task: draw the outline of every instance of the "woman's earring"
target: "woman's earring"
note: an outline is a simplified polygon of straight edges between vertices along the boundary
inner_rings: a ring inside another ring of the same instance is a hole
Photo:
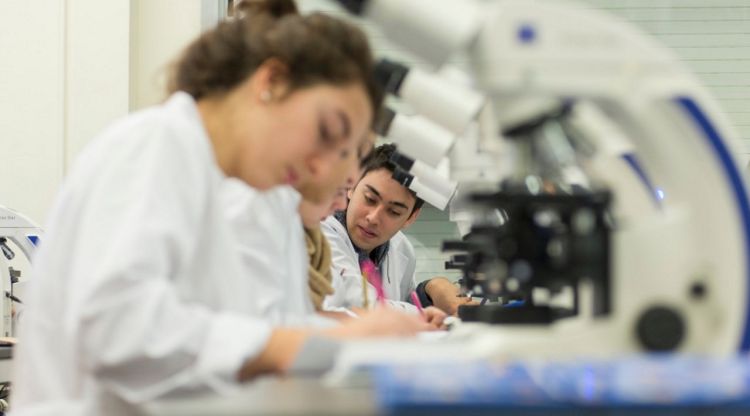
[[[271,101],[272,96],[270,90],[265,90],[260,93],[260,100],[265,103],[267,103]]]

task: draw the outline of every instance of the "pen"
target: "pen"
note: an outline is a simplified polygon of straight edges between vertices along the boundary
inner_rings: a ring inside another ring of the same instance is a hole
[[[423,308],[416,291],[412,291],[410,295],[412,302],[417,308],[421,315],[422,313],[423,315]]]

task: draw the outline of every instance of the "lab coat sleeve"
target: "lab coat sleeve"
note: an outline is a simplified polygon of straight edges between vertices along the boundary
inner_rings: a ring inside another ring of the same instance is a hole
[[[271,328],[261,321],[242,316],[219,312],[181,298],[172,280],[184,271],[181,265],[190,264],[186,257],[199,256],[192,231],[206,214],[207,201],[212,195],[205,170],[194,170],[195,165],[206,164],[190,149],[180,149],[177,141],[160,140],[159,134],[154,133],[153,140],[141,140],[143,146],[122,157],[131,159],[135,163],[115,163],[102,171],[91,187],[82,194],[86,199],[71,256],[78,256],[72,269],[77,287],[73,294],[73,320],[65,324],[77,328],[82,364],[109,389],[128,402],[137,403],[169,393],[208,387],[217,389],[230,388],[242,363],[260,353],[270,337]]]

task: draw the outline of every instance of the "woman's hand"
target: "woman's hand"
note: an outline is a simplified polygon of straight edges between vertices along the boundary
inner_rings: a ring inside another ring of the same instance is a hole
[[[443,322],[447,316],[445,312],[435,307],[432,306],[422,309],[422,314],[425,320],[430,327],[431,330],[443,329]]]

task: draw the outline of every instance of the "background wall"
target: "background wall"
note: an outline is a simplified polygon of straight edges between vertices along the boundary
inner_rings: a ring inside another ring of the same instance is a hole
[[[131,111],[162,102],[166,96],[165,92],[170,65],[176,60],[180,52],[186,44],[198,35],[202,29],[212,26],[218,21],[221,8],[226,9],[227,0],[131,0],[130,35],[130,87],[129,106]]]
[[[708,87],[726,111],[742,139],[742,157],[745,162],[750,158],[750,1],[744,0],[585,0],[590,7],[606,10],[640,27],[676,52]]]
[[[65,127],[63,105],[64,101],[65,47],[65,8],[63,2],[49,2],[42,8],[38,2],[12,0],[0,2],[0,204],[16,207],[38,220],[49,205],[63,173],[64,147],[63,139]]]
[[[63,48],[64,77],[62,83],[64,94],[63,111],[65,127],[61,138],[64,148],[63,175],[73,163],[78,152],[101,130],[111,121],[127,114],[129,110],[128,98],[130,81],[129,61],[130,33],[128,20],[131,13],[130,0],[68,0],[63,2],[65,17],[63,21],[65,33]],[[28,213],[38,221],[43,221],[42,207],[34,207],[36,213]],[[27,98],[38,99],[33,96]]]
[[[214,25],[222,6],[226,8],[226,0],[2,0],[0,4],[0,204],[16,209],[42,225],[65,173],[82,147],[109,123],[133,110],[158,102],[164,98],[165,68],[183,46],[205,27]]]

